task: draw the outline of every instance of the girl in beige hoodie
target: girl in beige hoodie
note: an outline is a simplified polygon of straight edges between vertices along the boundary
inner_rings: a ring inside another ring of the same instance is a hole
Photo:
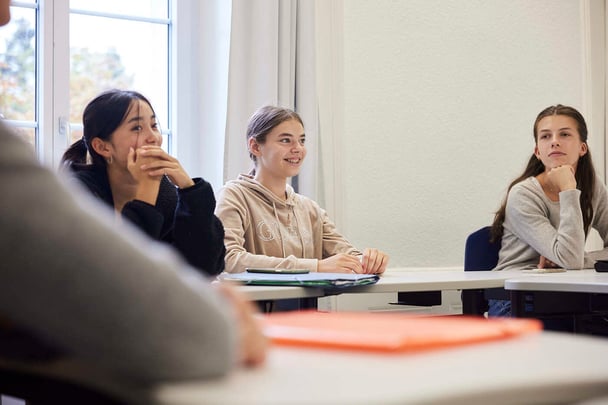
[[[326,213],[315,201],[294,192],[293,188],[287,184],[287,179],[298,174],[306,155],[305,136],[302,120],[297,113],[289,109],[267,106],[255,112],[248,125],[247,139],[250,156],[256,166],[250,175],[241,174],[236,180],[230,181],[219,191],[216,212],[223,223],[225,231],[226,259],[226,271],[233,273],[243,272],[247,267],[302,268],[320,272],[348,272],[378,274],[385,271],[389,256],[377,249],[368,248],[362,253],[354,247],[338,232]]]

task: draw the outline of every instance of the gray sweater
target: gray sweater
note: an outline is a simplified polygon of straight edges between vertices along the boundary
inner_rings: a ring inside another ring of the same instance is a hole
[[[586,237],[584,233],[580,197],[580,190],[569,190],[559,193],[559,203],[548,199],[536,177],[531,177],[512,187],[507,198],[505,224],[498,264],[495,270],[536,268],[541,255],[560,266],[567,269],[592,268],[596,259],[608,257],[608,249],[585,253],[585,245]],[[605,186],[597,179],[592,203],[594,211],[591,227],[596,229],[604,243],[604,247],[608,246],[608,198]]]
[[[143,233],[126,225],[118,227],[109,210],[81,189],[70,190],[51,172],[38,164],[30,147],[15,136],[0,121],[0,186],[5,192],[0,199],[0,318],[26,330],[67,355],[101,372],[138,385],[178,379],[215,377],[224,374],[235,364],[236,334],[224,300],[211,289],[207,280],[190,268],[167,247],[148,239]]]

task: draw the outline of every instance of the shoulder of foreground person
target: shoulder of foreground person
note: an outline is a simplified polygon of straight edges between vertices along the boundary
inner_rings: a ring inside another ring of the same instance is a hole
[[[115,226],[111,211],[80,189],[70,190],[49,171],[37,163],[25,144],[7,132],[0,123],[0,184],[10,193],[0,200],[0,255],[3,259],[3,270],[0,274],[0,314],[9,315],[12,322],[29,330],[90,365],[134,382],[149,383],[164,380],[211,377],[226,373],[235,363],[235,331],[226,303],[210,286],[208,282],[189,268],[170,249],[150,240],[129,225]]]

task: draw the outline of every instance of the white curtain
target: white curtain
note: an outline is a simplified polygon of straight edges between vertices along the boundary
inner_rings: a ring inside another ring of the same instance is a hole
[[[238,174],[248,172],[252,164],[246,148],[246,126],[249,118],[256,109],[264,105],[276,105],[296,110],[303,118],[307,139],[308,155],[298,180],[300,192],[316,199],[315,185],[318,162],[318,109],[315,72],[315,0],[233,0],[231,24],[226,133],[224,156],[224,181],[234,179]]]
[[[308,154],[301,172],[297,180],[299,192],[319,202],[340,226],[340,195],[336,192],[342,173],[339,150],[342,130],[342,0],[202,0],[196,13],[182,15],[179,26],[193,34],[193,41],[192,52],[180,52],[177,76],[192,78],[181,82],[191,87],[179,89],[192,95],[191,100],[174,108],[181,117],[178,121],[183,124],[178,130],[179,134],[177,148],[181,161],[193,175],[202,175],[217,189],[227,181],[249,170],[252,164],[246,148],[246,127],[248,119],[257,108],[267,104],[278,105],[294,109],[302,116],[305,126]]]
[[[223,0],[203,0],[192,3],[192,7],[183,8],[178,0],[174,0],[177,6],[176,28],[184,33],[180,38],[191,38],[191,43],[177,42],[175,36],[173,46],[177,63],[172,79],[176,83],[175,90],[183,96],[178,97],[172,95],[174,100],[171,104],[176,120],[174,126],[176,134],[174,148],[181,163],[191,176],[202,176],[217,190],[223,183],[223,161],[221,157],[224,149],[228,79],[230,27],[230,2]]]

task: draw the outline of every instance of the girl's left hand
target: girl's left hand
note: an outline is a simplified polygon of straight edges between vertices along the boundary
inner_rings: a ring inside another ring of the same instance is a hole
[[[540,256],[539,264],[537,265],[538,269],[551,268],[559,268],[560,266],[544,257],[545,256]]]
[[[256,366],[264,363],[267,355],[268,347],[268,339],[264,334],[257,318],[258,313],[254,305],[231,286],[219,283],[214,285],[224,296],[231,305],[234,313],[238,333],[237,348],[239,352],[239,361],[246,366]]]
[[[154,159],[151,161],[141,166],[141,170],[145,171],[151,176],[160,176],[165,175],[168,177],[172,184],[179,188],[186,188],[195,185],[193,181],[183,168],[177,159],[169,155],[161,148],[157,146],[146,145],[137,149],[137,154]]]
[[[387,254],[377,249],[373,248],[366,248],[362,257],[362,263],[363,273],[370,274],[381,274],[385,271],[388,264],[389,258]]]

